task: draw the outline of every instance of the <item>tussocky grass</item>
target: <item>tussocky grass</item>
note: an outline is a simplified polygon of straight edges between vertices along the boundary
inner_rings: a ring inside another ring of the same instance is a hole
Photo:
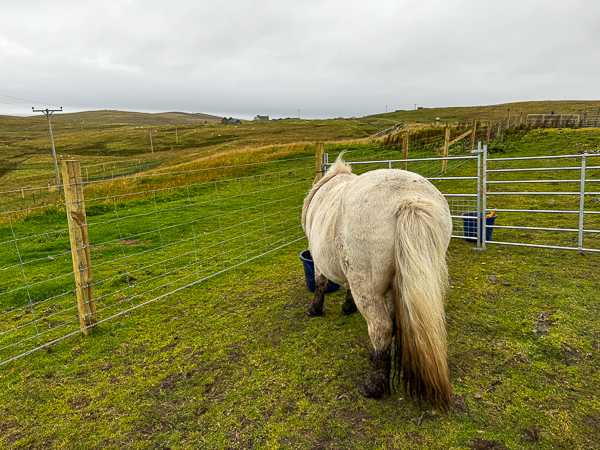
[[[304,314],[312,295],[306,288],[298,256],[302,243],[164,299],[112,323],[105,324],[89,337],[78,336],[2,368],[1,442],[4,447],[141,448],[474,448],[482,444],[511,448],[594,448],[600,429],[600,417],[598,364],[600,355],[597,290],[599,264],[596,255],[492,246],[484,253],[473,251],[466,242],[453,240],[449,253],[451,287],[447,301],[448,345],[454,409],[447,415],[410,401],[400,389],[378,402],[361,397],[357,388],[369,371],[369,342],[365,323],[359,313],[348,317],[339,313],[344,299],[343,289],[327,296],[324,317],[313,319]]]

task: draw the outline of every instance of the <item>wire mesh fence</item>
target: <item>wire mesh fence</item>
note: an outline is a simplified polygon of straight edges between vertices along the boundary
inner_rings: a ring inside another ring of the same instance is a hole
[[[205,181],[163,187],[165,177],[188,180],[198,173],[190,172],[137,178],[134,188],[120,189],[117,181],[86,187],[85,222],[67,223],[67,214],[78,215],[84,207],[77,202],[62,199],[48,205],[0,213],[0,251],[3,257],[0,272],[0,365],[80,332],[77,296],[93,285],[93,300],[85,296],[82,307],[90,317],[93,309],[98,323],[117,317],[143,305],[226,271],[304,238],[299,219],[303,200],[314,179],[314,157],[268,163],[237,166],[237,176],[221,176],[231,167],[202,170]],[[84,228],[90,242],[72,244],[71,232]],[[84,250],[88,252],[93,279],[84,280],[82,274],[87,264],[79,254]],[[92,196],[98,189],[121,191],[110,195]],[[94,321],[88,321],[86,327],[94,326]]]
[[[453,238],[465,239],[463,231],[463,214],[478,211],[478,190],[477,157],[472,153],[476,142],[485,142],[489,136],[488,131],[490,127],[480,127],[464,139],[458,139],[466,134],[464,129],[456,129],[446,135],[443,129],[436,135],[418,138],[411,137],[407,148],[403,151],[402,144],[395,143],[367,149],[347,149],[344,158],[349,163],[353,166],[353,172],[359,174],[378,168],[402,168],[419,174],[431,180],[444,194],[448,202],[453,222]],[[464,176],[457,177],[453,176],[462,165],[467,165]],[[338,151],[327,155],[327,164],[331,164],[340,152]],[[443,157],[443,148],[447,140],[447,157]]]
[[[422,175],[436,185],[446,198],[451,215],[453,224],[452,237],[461,239],[465,239],[463,217],[464,213],[476,213],[480,208],[480,198],[478,192],[479,181],[480,177],[477,172],[479,164],[479,156],[466,156],[460,159],[461,164],[469,163],[468,175],[456,177],[446,172],[446,174],[441,173],[440,164],[453,158],[417,158],[409,164],[414,164],[419,170],[410,170]],[[353,161],[346,161],[353,167],[353,172],[358,174],[379,168],[399,168],[406,160],[399,159],[379,160],[359,160],[355,158]],[[326,166],[330,166],[334,163],[327,158]]]
[[[1,192],[0,233],[0,365],[121,315],[305,238],[300,223],[302,202],[315,177],[314,156],[297,156],[273,161],[202,168],[196,170],[159,172],[133,176],[124,172],[107,180],[82,169],[76,182],[63,181],[63,185]],[[345,160],[354,164],[356,174],[382,167],[405,168],[429,178],[447,197],[453,220],[453,237],[464,238],[462,214],[481,210],[480,160],[472,154],[474,143],[500,137],[503,127],[475,126],[470,131],[458,128],[400,143],[343,148],[333,145],[326,155],[333,161],[342,150],[346,150]],[[82,197],[70,200],[63,194],[75,185],[82,189]],[[85,209],[84,220],[79,217]]]
[[[0,272],[0,365],[127,313],[139,307],[253,260],[304,238],[300,220],[303,200],[315,177],[314,157],[300,157],[262,163],[233,165],[178,172],[158,172],[136,177],[123,176],[109,180],[89,180],[83,169],[73,181],[64,176],[62,185],[48,189],[48,196],[36,201],[15,203],[14,192],[1,193],[8,198],[0,215],[0,251],[3,257]],[[445,139],[430,138],[411,142],[409,169],[427,176],[439,175],[468,161],[459,157],[468,148],[457,146],[451,150],[457,156],[451,160],[423,161],[424,157],[438,154]],[[363,147],[348,150],[347,159],[376,159],[397,157],[399,150],[393,146]],[[449,201],[454,209],[472,209],[474,199],[467,194],[453,196]],[[68,194],[74,186],[82,192],[71,198]]]

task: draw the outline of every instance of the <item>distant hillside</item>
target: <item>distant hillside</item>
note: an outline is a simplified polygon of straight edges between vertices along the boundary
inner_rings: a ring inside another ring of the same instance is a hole
[[[592,106],[600,106],[600,100],[567,100],[553,101],[542,101],[517,102],[494,105],[424,108],[416,110],[400,110],[384,114],[379,114],[368,116],[362,119],[378,119],[385,123],[391,124],[404,121],[409,123],[413,122],[432,123],[438,118],[440,122],[469,122],[475,118],[484,121],[497,121],[510,110],[512,114],[524,113],[529,114],[549,114],[554,111],[560,114],[583,114],[584,108]],[[218,124],[223,117],[200,113],[171,112],[157,113],[147,113],[111,110],[99,110],[74,113],[61,112],[53,115],[52,121],[57,128],[74,129],[112,125],[156,126],[183,125]],[[15,131],[19,129],[25,129],[30,132],[35,131],[43,131],[47,129],[47,122],[43,115],[28,117],[0,116],[0,131]],[[332,123],[325,120],[323,123]]]
[[[474,119],[485,121],[496,121],[510,110],[512,114],[522,113],[527,114],[549,114],[553,111],[559,114],[583,114],[585,107],[600,106],[600,100],[576,100],[550,101],[535,101],[508,103],[495,105],[481,106],[426,108],[415,110],[399,110],[391,113],[374,115],[369,117],[391,119],[399,121],[432,123],[439,117],[440,122],[469,122]]]
[[[60,112],[52,115],[53,130],[73,130],[95,128],[104,128],[108,126],[157,126],[214,124],[220,123],[223,117],[200,113],[171,112],[159,113],[147,113],[111,110],[101,110],[72,113]],[[6,116],[0,115],[0,132],[14,132],[18,131],[37,132],[47,131],[47,121],[45,115],[41,115],[23,117],[17,116]]]
[[[152,125],[156,126],[161,125],[190,124],[217,123],[223,118],[221,117],[200,113],[171,112],[157,113],[146,113],[110,110],[101,110],[97,111],[90,111],[75,113],[60,113],[60,119],[69,120],[91,124],[118,124],[141,125]]]

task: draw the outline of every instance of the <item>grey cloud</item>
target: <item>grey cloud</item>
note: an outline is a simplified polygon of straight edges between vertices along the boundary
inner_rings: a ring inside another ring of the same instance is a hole
[[[119,1],[89,2],[58,0],[53,1],[3,2],[3,27],[0,31],[0,94],[87,109],[111,108],[152,111],[178,110],[216,112],[250,118],[255,114],[296,115],[298,108],[322,117],[360,115],[410,107],[415,103],[430,106],[484,104],[518,100],[600,98],[596,81],[600,66],[599,32],[596,22],[600,12],[600,4],[578,0],[567,3],[558,0],[508,1],[501,2],[378,0],[353,4],[342,0],[189,2],[185,1]],[[25,107],[4,104],[13,103],[0,95],[0,113],[27,114]]]

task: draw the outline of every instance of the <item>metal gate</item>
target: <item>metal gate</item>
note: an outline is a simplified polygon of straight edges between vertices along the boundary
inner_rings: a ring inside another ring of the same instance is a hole
[[[488,243],[532,247],[596,252],[600,252],[600,195],[598,189],[600,179],[592,179],[594,175],[600,178],[600,154],[585,154],[550,156],[510,158],[487,158],[487,152],[483,152],[483,175],[482,183],[484,211],[494,211],[502,215],[501,224],[492,226],[495,230],[513,230],[513,233],[502,233],[504,239],[492,239],[484,241],[483,246]],[[537,219],[542,215],[551,216],[546,222],[552,222],[552,226],[536,226]],[[514,208],[510,207],[517,197],[521,198],[518,202],[528,207]],[[543,186],[543,190],[528,190],[522,186],[533,185]],[[526,241],[519,242],[519,237]]]
[[[589,107],[585,108],[584,115],[582,123],[582,127],[600,127],[600,106],[593,107]]]

